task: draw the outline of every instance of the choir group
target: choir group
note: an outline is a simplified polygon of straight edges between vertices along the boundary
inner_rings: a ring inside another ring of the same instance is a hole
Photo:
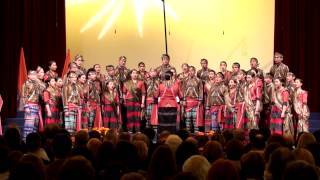
[[[301,88],[303,81],[290,72],[288,66],[283,63],[283,55],[276,52],[274,56],[274,64],[268,73],[264,73],[259,67],[258,59],[254,57],[250,59],[251,70],[246,71],[240,68],[240,64],[236,62],[232,64],[232,71],[227,70],[227,64],[224,60],[220,62],[220,71],[216,72],[208,67],[208,59],[201,59],[201,69],[197,71],[195,67],[186,63],[181,64],[182,73],[178,74],[175,68],[170,65],[170,56],[164,53],[161,58],[163,64],[146,72],[145,62],[140,62],[137,69],[127,69],[125,56],[120,56],[118,66],[106,65],[106,74],[101,74],[101,65],[97,64],[87,70],[82,66],[84,58],[78,54],[69,65],[68,73],[62,77],[58,77],[56,61],[49,61],[49,70],[45,73],[43,68],[39,67],[28,72],[28,80],[24,83],[21,96],[24,103],[25,121],[23,136],[26,137],[29,133],[42,130],[44,126],[55,123],[65,128],[72,134],[81,129],[89,129],[103,127],[132,132],[139,132],[144,127],[151,127],[157,132],[167,130],[173,133],[179,129],[184,128],[191,132],[196,133],[200,131],[209,132],[227,129],[240,128],[246,131],[251,129],[270,128],[272,134],[294,134],[308,131],[308,124],[309,112],[307,104],[307,92]]]

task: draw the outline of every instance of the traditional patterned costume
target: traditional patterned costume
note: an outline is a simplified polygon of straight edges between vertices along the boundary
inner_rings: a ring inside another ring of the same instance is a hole
[[[39,99],[41,95],[41,91],[42,89],[40,86],[39,82],[32,80],[28,79],[23,85],[22,90],[22,97],[24,101],[24,120],[25,118],[23,137],[25,139],[29,133],[36,132],[43,129],[43,122],[42,118],[41,107],[39,103]]]
[[[270,72],[271,75],[275,78],[277,78],[285,80],[288,72],[289,72],[289,70],[288,66],[282,63],[278,63],[280,64],[275,64],[271,67]]]
[[[182,87],[181,89],[183,97],[183,101],[185,102],[185,125],[187,130],[191,132],[198,132],[199,128],[199,126],[203,126],[204,125],[203,118],[203,104],[202,106],[203,98],[203,85],[201,80],[195,76],[193,77],[189,77],[185,79],[185,80],[181,82]]]
[[[224,82],[226,86],[228,85],[229,81],[230,80],[232,76],[232,72],[227,70],[223,71],[220,72],[224,75]]]
[[[103,92],[101,99],[102,106],[103,112],[102,110],[103,123],[103,127],[111,128],[112,129],[116,129],[120,128],[121,122],[121,120],[119,116],[119,109],[120,111],[119,104],[119,96],[116,89],[115,89],[111,91],[107,90]]]
[[[180,73],[177,75],[177,79],[180,81],[184,81],[187,77],[188,79],[189,74],[187,73],[182,73],[184,72]]]
[[[115,75],[117,82],[117,87],[119,91],[120,105],[122,121],[122,129],[126,130],[127,118],[127,110],[125,104],[124,106],[123,94],[124,96],[123,89],[124,83],[127,81],[130,76],[129,73],[130,70],[123,66],[118,65],[115,69]]]
[[[228,90],[226,86],[225,86],[223,82],[219,82],[221,83],[213,83],[209,84],[209,83],[206,84],[207,98],[206,118],[205,119],[205,131],[208,132],[212,130],[217,131],[218,129],[218,131],[222,129],[224,125],[224,114],[226,97]]]
[[[102,124],[101,123],[102,120],[100,102],[100,98],[101,90],[100,81],[96,80],[95,81],[89,80],[87,82],[88,86],[88,90],[87,99],[88,97],[87,105],[89,110],[88,129],[93,129],[91,128],[96,127],[100,128]]]
[[[271,94],[274,92],[273,87],[274,89],[273,83],[269,83],[267,84],[265,83],[263,90],[263,96],[262,100],[263,104],[263,107],[261,115],[260,124],[261,127],[268,128],[270,127],[271,109],[271,99],[273,95]]]
[[[83,83],[78,82],[77,85],[77,86],[79,90],[81,100],[80,98],[81,119],[81,128],[84,129],[88,129],[89,117],[88,97],[89,87],[87,83]]]
[[[304,90],[300,89],[299,89],[294,92],[293,106],[295,118],[297,121],[297,133],[304,132],[309,132],[309,120],[310,112],[308,106],[307,107],[308,92]]]
[[[146,81],[149,77],[149,75],[147,71],[138,71],[138,80],[146,82]]]
[[[162,131],[166,130],[172,133],[176,132],[179,127],[180,123],[180,118],[178,114],[178,113],[180,109],[179,105],[177,101],[179,97],[180,92],[179,88],[179,84],[170,80],[168,81],[164,81],[160,84],[156,94],[155,93],[155,97],[158,97],[158,119],[154,119],[159,121],[152,122],[152,124],[160,126],[158,128],[158,132],[162,133]]]
[[[245,97],[244,95],[245,101],[245,114],[248,121],[247,125],[249,129],[258,129],[259,120],[260,116],[260,112],[262,109],[262,105],[261,101],[262,97],[262,89],[263,87],[262,80],[258,78],[257,79],[250,83],[245,86]]]
[[[289,93],[287,89],[285,88],[281,88],[277,90],[276,89],[271,100],[272,105],[271,108],[271,116],[270,125],[271,133],[274,134],[281,134],[279,135],[288,134],[292,134],[293,136],[293,129],[292,124],[290,111],[289,104]],[[286,106],[285,115],[284,119],[280,116],[283,110],[283,106]]]
[[[198,78],[204,82],[208,81],[209,79],[209,71],[210,71],[212,70],[208,68],[206,69],[202,69],[198,70],[196,76],[197,74],[197,78]]]
[[[237,88],[230,89],[230,87],[227,94],[225,105],[226,104],[224,112],[224,124],[223,129],[234,129],[236,126],[236,115],[237,115],[235,107],[236,103]]]
[[[157,115],[155,111],[157,111],[158,106],[156,102],[158,97],[155,97],[155,95],[159,87],[160,82],[159,81],[157,78],[149,78],[146,82],[146,89],[147,87],[146,93],[146,115],[145,113],[146,121],[146,127],[154,127],[158,125],[158,124],[155,119],[157,119]]]
[[[156,71],[160,79],[160,81],[164,81],[164,77],[165,73],[166,72],[171,70],[172,66],[168,64],[169,65],[162,65],[156,68]]]
[[[245,115],[245,90],[246,82],[244,81],[239,81],[237,84],[236,104],[237,116],[236,128],[242,128],[247,129],[247,119]]]
[[[65,128],[70,134],[74,135],[81,127],[81,94],[81,90],[77,84],[75,83],[67,83],[63,88],[63,97],[65,117]]]
[[[62,125],[62,121],[60,115],[60,107],[61,92],[57,88],[49,86],[43,93],[43,98],[46,106],[49,106],[49,108],[51,112],[51,116],[48,116],[48,113],[47,108],[45,108],[46,112],[46,116],[45,123],[46,125],[53,124],[57,124],[60,126]]]
[[[51,78],[57,79],[58,77],[58,73],[54,71],[49,70],[49,71],[46,72],[44,76],[44,81],[48,80],[49,79],[53,79]]]
[[[140,131],[141,112],[142,96],[145,96],[146,92],[144,83],[145,82],[137,80],[135,83],[133,80],[130,80],[125,83],[123,87],[123,91],[125,98],[125,102],[127,113],[126,112],[127,120],[127,128],[129,132],[138,131]]]

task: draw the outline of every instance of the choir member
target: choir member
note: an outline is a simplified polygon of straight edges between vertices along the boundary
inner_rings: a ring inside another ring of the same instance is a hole
[[[70,71],[68,74],[67,84],[64,85],[63,90],[63,94],[64,114],[65,128],[71,135],[75,135],[76,131],[80,130],[81,126],[81,99],[80,95],[81,92],[79,86],[77,86],[77,76],[76,72]]]
[[[144,82],[138,80],[138,71],[134,69],[130,73],[131,79],[126,82],[125,83],[123,87],[123,97],[125,101],[125,104],[127,112],[126,114],[127,118],[127,123],[126,125],[129,132],[136,132],[140,131],[140,129],[141,123],[140,125],[141,117],[141,111],[145,106],[145,99],[146,91]]]
[[[297,133],[305,132],[309,132],[309,122],[310,112],[307,104],[308,98],[308,92],[302,89],[303,82],[301,79],[297,78],[295,80],[295,89],[293,99],[293,103],[295,118],[297,122]]]
[[[58,77],[58,73],[56,72],[57,68],[57,65],[55,61],[49,61],[49,65],[48,63],[49,67],[48,65],[49,70],[45,73],[44,78],[45,81],[49,79],[50,77],[50,79],[53,78],[57,79]]]
[[[46,81],[48,85],[48,86],[45,91],[44,89],[43,96],[43,97],[45,104],[45,111],[46,116],[45,123],[46,125],[53,124],[57,124],[60,126],[62,125],[62,121],[60,115],[60,109],[59,105],[61,97],[61,92],[56,85],[56,79],[51,77],[49,77]]]
[[[202,108],[203,96],[203,86],[202,81],[198,78],[196,76],[196,70],[194,66],[190,66],[189,71],[189,77],[185,79],[181,82],[181,87],[183,98],[183,105],[185,109],[185,125],[187,130],[191,132],[195,132],[195,133],[199,131],[199,126],[203,126],[203,117],[202,113],[203,107]]]
[[[107,81],[106,84],[107,88],[103,91],[101,98],[102,107],[103,127],[108,127],[106,128],[115,129],[117,132],[121,126],[120,110],[119,103],[119,95],[115,86],[115,82],[111,80],[112,81]]]

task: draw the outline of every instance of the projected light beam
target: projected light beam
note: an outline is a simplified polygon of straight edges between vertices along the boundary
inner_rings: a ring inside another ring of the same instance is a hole
[[[106,2],[104,6],[81,28],[80,32],[83,33],[93,27],[99,22],[104,21],[102,20],[107,19],[103,27],[98,36],[98,40],[101,40],[110,29],[123,10],[126,4],[129,8],[134,7],[135,11],[135,15],[137,24],[137,30],[140,37],[143,37],[143,22],[144,16],[146,11],[152,7],[150,6],[155,6],[161,10],[162,10],[162,4],[161,0],[111,0]],[[96,1],[90,0],[77,0],[69,0],[67,4],[71,6],[74,5],[82,5],[88,3],[93,3]],[[171,18],[176,21],[178,17],[174,10],[169,6],[171,5],[166,4],[166,11]]]

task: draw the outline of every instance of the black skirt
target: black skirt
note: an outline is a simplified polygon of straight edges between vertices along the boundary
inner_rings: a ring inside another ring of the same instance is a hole
[[[159,107],[158,112],[158,124],[159,122],[158,132],[160,133],[165,130],[170,131],[168,132],[175,133],[177,130],[177,121],[176,123],[177,115],[177,108],[175,107]]]

